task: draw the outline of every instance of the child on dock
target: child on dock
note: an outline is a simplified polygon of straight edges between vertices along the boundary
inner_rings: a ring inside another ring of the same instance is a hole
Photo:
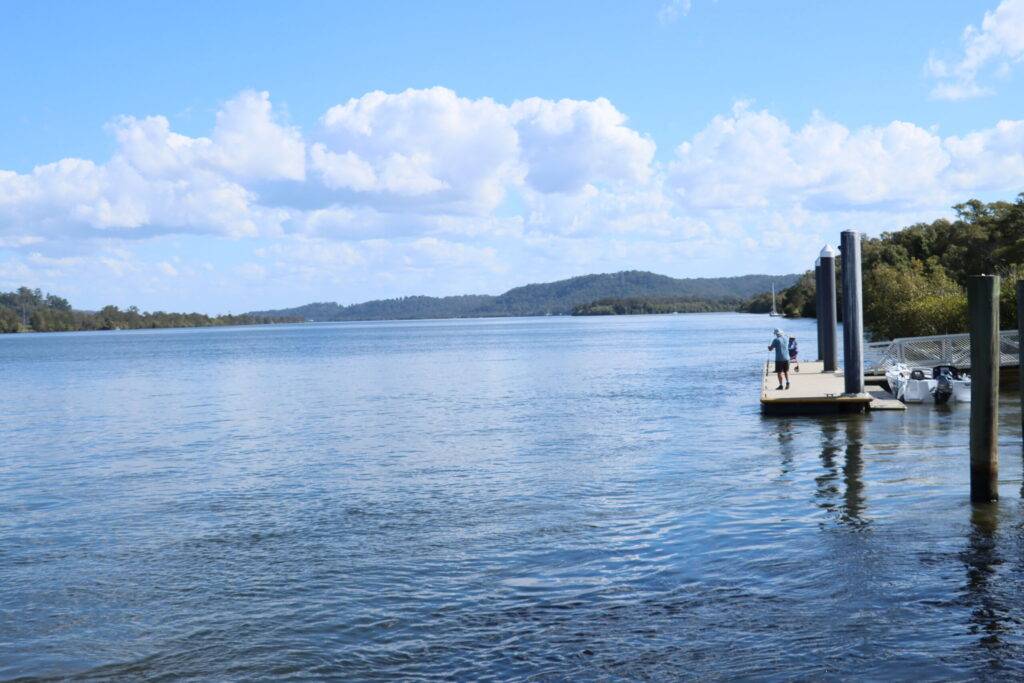
[[[789,338],[788,345],[789,361],[795,372],[799,372],[798,349],[797,341],[795,336],[791,335]]]
[[[768,347],[769,351],[775,350],[775,371],[778,377],[779,385],[775,390],[789,389],[789,381],[788,377],[789,363],[786,346],[783,340],[784,339],[782,331],[776,328],[774,332],[775,337]],[[783,379],[785,376],[785,386],[783,386]]]

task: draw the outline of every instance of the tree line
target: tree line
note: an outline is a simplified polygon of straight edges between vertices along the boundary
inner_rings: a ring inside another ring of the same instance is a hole
[[[1024,192],[1014,202],[1000,201],[988,203],[972,200],[953,206],[957,218],[917,224],[873,238],[864,238],[862,244],[862,265],[865,327],[874,339],[967,332],[966,284],[969,277],[978,274],[999,274],[1002,278],[1000,310],[1003,329],[1016,327],[1016,284],[1024,275]],[[816,315],[813,271],[808,271],[796,283],[777,295],[779,311],[790,317],[812,317]],[[771,294],[765,293],[752,298],[742,308],[749,312],[767,312],[771,305]],[[837,273],[838,309],[841,316],[841,279]],[[841,258],[836,261],[839,274],[842,267]]]
[[[667,300],[712,302],[713,310],[723,310],[722,301],[735,302],[729,310],[734,310],[743,300],[775,283],[779,286],[791,285],[799,276],[795,274],[778,276],[754,275],[719,278],[697,278],[679,279],[644,271],[623,271],[614,273],[584,275],[554,282],[531,284],[514,288],[500,295],[465,295],[441,297],[411,296],[385,300],[376,300],[343,306],[333,302],[320,302],[294,308],[255,312],[259,315],[292,315],[317,321],[520,316],[561,315],[571,314],[581,306],[591,306],[600,300]]]
[[[123,310],[112,304],[94,312],[74,309],[66,299],[52,294],[44,294],[41,290],[23,287],[11,292],[0,292],[0,333],[7,333],[28,331],[41,332],[192,327],[265,324],[292,322],[301,322],[302,318],[290,317],[256,316],[251,314],[210,316],[198,313],[171,313],[162,311],[144,312],[133,306]]]
[[[727,298],[712,300],[707,300],[688,297],[676,297],[654,298],[633,297],[621,299],[609,298],[601,299],[591,303],[575,306],[571,314],[575,316],[657,314],[711,312],[735,311],[742,301],[736,298]]]

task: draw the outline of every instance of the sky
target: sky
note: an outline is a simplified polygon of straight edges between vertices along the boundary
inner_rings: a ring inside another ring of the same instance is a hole
[[[26,285],[61,294],[79,308],[137,305],[144,309],[238,312],[330,300],[344,303],[415,294],[499,293],[516,285],[635,268],[684,278],[807,270],[822,245],[851,227],[869,235],[954,214],[951,206],[969,198],[1013,200],[1024,188],[1024,0],[829,3],[791,0],[673,0],[528,2],[33,2],[5,2],[0,36],[0,291]]]

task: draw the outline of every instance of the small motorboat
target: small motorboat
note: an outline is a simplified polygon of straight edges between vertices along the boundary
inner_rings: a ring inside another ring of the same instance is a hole
[[[971,380],[969,376],[963,376],[959,379],[953,380],[953,392],[954,400],[958,402],[971,403]]]
[[[937,383],[933,393],[934,400],[936,405],[942,405],[947,403],[953,395],[953,377],[948,368],[941,367],[934,368],[933,377]]]
[[[905,364],[899,363],[887,369],[885,375],[890,391],[895,398],[899,400],[903,400],[905,388],[910,375],[910,370]]]
[[[941,365],[933,368],[932,376],[937,382],[934,396],[936,404],[943,404],[952,399],[959,402],[970,402],[971,386],[971,381],[968,374],[950,365]]]
[[[894,397],[906,403],[923,403],[931,398],[938,406],[952,401],[970,403],[971,381],[969,374],[952,366],[937,366],[933,368],[910,368],[904,364],[894,364],[885,373],[890,390]]]
[[[904,388],[902,400],[906,403],[921,403],[928,399],[932,398],[935,389],[938,383],[936,379],[932,379],[926,374],[926,370],[921,368],[914,368],[910,373]]]

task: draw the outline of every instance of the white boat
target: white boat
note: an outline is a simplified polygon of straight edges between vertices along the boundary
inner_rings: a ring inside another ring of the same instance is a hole
[[[776,295],[775,290],[774,283],[772,283],[772,306],[769,315],[772,317],[779,317],[782,315],[777,311],[776,304]]]
[[[909,380],[910,370],[905,364],[900,363],[893,366],[888,369],[885,374],[891,392],[894,397],[899,400],[903,400],[907,381]]]
[[[971,381],[969,377],[963,377],[959,379],[952,381],[953,389],[953,399],[958,402],[971,403]]]
[[[921,403],[926,401],[932,399],[934,391],[939,381],[930,378],[920,379],[910,378],[907,381],[904,391],[903,401],[907,403]]]
[[[894,397],[906,403],[921,403],[934,399],[939,380],[932,378],[933,370],[929,368],[910,368],[904,364],[895,364],[886,371],[886,377],[890,390]],[[969,375],[961,374],[955,379],[951,380],[952,392],[952,400],[965,403],[970,403],[971,397],[971,381]]]

